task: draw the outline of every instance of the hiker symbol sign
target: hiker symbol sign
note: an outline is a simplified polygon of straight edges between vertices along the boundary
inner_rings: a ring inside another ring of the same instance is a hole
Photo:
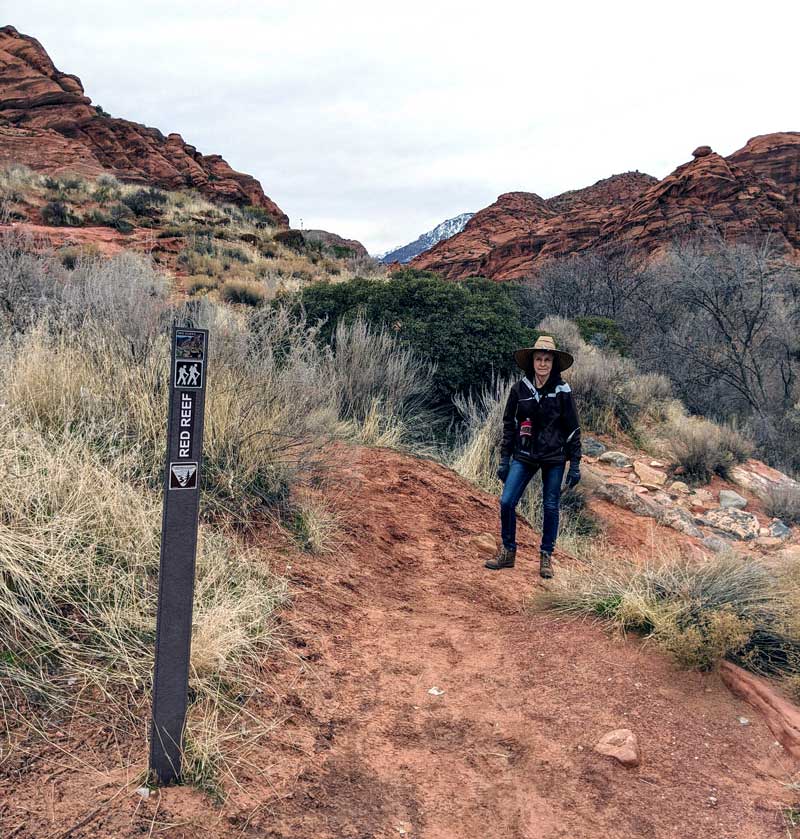
[[[206,330],[175,328],[172,333],[172,348],[170,393],[163,509],[152,714],[150,729],[150,774],[155,783],[165,784],[180,779],[183,736],[187,705],[192,613],[199,507],[208,334]]]
[[[175,379],[174,386],[180,388],[186,388],[201,389],[203,385],[203,365],[202,361],[194,361],[176,360],[175,367]]]

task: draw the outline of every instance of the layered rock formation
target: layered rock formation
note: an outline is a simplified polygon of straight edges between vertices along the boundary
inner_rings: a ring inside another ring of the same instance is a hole
[[[288,217],[265,193],[256,178],[233,170],[220,155],[203,155],[176,133],[164,136],[159,130],[126,120],[109,117],[91,105],[77,76],[58,71],[37,39],[19,33],[13,26],[0,27],[0,165],[16,162],[47,173],[71,171],[86,175],[109,172],[126,181],[153,185],[166,189],[194,188],[210,199],[263,208],[278,226],[288,226]]]
[[[652,259],[675,240],[713,230],[730,239],[757,238],[769,233],[772,243],[791,256],[800,256],[800,131],[754,137],[741,149],[725,159],[704,145],[696,149],[691,160],[660,181],[637,171],[613,176],[587,188],[544,199],[532,193],[508,193],[474,216],[463,231],[413,260],[412,266],[436,271],[455,280],[477,274],[500,280],[533,276],[547,260],[594,249],[624,250],[643,260]]]

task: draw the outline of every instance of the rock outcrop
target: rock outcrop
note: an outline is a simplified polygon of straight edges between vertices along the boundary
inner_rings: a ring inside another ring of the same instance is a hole
[[[302,238],[308,243],[313,243],[318,244],[333,251],[337,256],[344,257],[352,256],[365,258],[369,256],[368,252],[364,245],[357,240],[350,239],[346,239],[334,233],[322,230],[302,230]]]
[[[626,253],[643,261],[655,258],[675,240],[715,230],[733,239],[771,234],[772,243],[794,258],[800,255],[800,132],[785,132],[754,137],[741,149],[724,159],[708,146],[696,148],[691,159],[660,181],[637,171],[613,176],[587,188],[544,199],[531,193],[510,193],[500,196],[494,204],[476,214],[461,233],[412,260],[413,267],[437,271],[448,278],[457,279],[478,274],[502,281],[535,275],[549,259],[599,249]]]
[[[733,693],[747,702],[762,714],[769,729],[788,754],[796,760],[800,760],[800,709],[781,695],[765,680],[743,670],[730,662],[724,661],[719,668],[721,678]]]
[[[195,188],[209,199],[259,207],[265,211],[276,225],[288,227],[288,217],[264,192],[259,182],[252,176],[233,170],[220,155],[204,155],[175,132],[166,136],[156,129],[123,119],[113,118],[92,106],[78,77],[58,71],[37,39],[20,33],[12,26],[0,27],[0,164],[22,163],[38,171],[53,173],[68,171],[90,176],[106,171],[128,182],[148,184],[167,189]]]

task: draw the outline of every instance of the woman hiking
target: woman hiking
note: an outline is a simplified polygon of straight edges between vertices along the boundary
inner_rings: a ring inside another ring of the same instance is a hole
[[[573,364],[573,356],[557,347],[551,336],[540,336],[532,347],[517,350],[513,358],[526,374],[510,390],[504,413],[500,465],[496,474],[504,484],[501,500],[501,526],[502,546],[496,556],[484,564],[487,569],[496,570],[514,567],[516,555],[516,507],[526,487],[538,470],[542,472],[543,517],[539,573],[544,579],[553,577],[552,556],[558,531],[561,484],[567,460],[570,464],[566,484],[569,489],[576,486],[580,479],[581,444],[579,422],[570,387],[561,377],[561,373]]]

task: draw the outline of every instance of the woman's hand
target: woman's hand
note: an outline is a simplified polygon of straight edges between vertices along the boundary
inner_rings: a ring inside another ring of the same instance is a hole
[[[510,465],[510,457],[502,457],[498,468],[496,474],[498,478],[501,482],[505,483],[509,473]]]
[[[581,479],[580,467],[579,466],[579,462],[572,463],[571,461],[569,470],[566,479],[566,485],[568,489],[572,489],[578,484]]]

